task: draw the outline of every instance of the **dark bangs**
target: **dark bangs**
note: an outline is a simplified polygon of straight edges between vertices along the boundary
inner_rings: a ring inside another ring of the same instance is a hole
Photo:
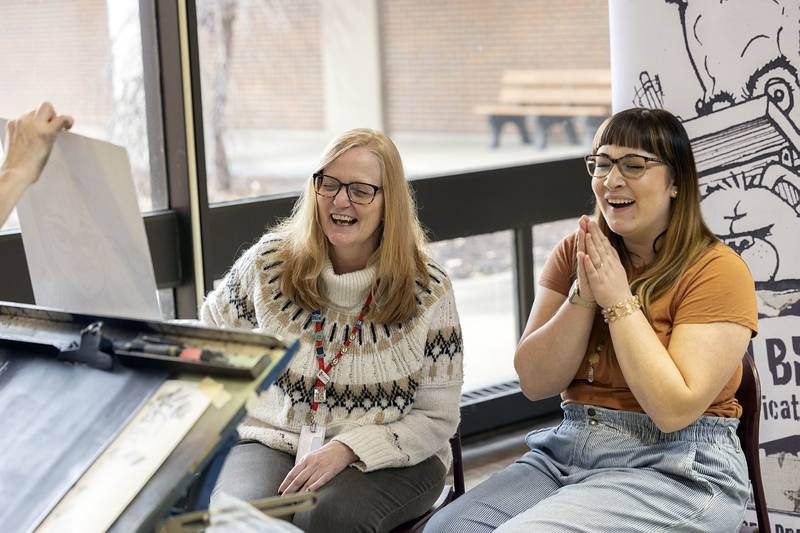
[[[591,152],[596,153],[598,148],[605,145],[614,145],[640,149],[651,153],[663,159],[673,167],[682,165],[676,161],[676,154],[685,154],[687,150],[691,153],[686,132],[676,117],[667,111],[659,109],[632,108],[619,112],[608,119],[600,129],[594,139]]]

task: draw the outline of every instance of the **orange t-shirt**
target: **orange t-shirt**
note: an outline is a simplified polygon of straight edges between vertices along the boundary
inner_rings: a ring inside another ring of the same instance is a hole
[[[649,311],[652,326],[661,343],[668,348],[673,327],[680,324],[723,322],[733,322],[747,327],[757,334],[757,307],[754,282],[746,264],[732,249],[718,242],[702,257],[684,273],[675,286],[651,303]],[[613,409],[644,412],[627,385],[613,350],[609,350],[610,333],[598,310],[592,328],[585,357],[572,382],[562,394],[562,399],[567,403],[591,404]],[[540,285],[566,296],[576,276],[574,269],[577,244],[577,232],[562,240],[548,259],[539,280]],[[705,415],[740,418],[742,410],[734,395],[741,381],[742,369],[741,365],[704,413]],[[589,367],[588,358],[601,342],[600,360],[594,365],[594,380],[591,384],[587,379]]]

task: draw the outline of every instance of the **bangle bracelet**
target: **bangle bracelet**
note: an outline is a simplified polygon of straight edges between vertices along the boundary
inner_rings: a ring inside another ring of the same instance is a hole
[[[641,305],[638,296],[631,296],[624,300],[601,310],[602,315],[606,323],[613,322],[633,314],[637,311],[641,309]]]

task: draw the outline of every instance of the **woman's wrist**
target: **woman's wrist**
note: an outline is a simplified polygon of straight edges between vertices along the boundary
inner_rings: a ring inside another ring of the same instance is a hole
[[[608,323],[622,319],[632,315],[641,309],[641,304],[637,295],[632,295],[600,310],[605,322]]]
[[[573,284],[569,295],[568,300],[571,304],[573,304],[589,309],[595,309],[597,305],[594,299],[581,295],[579,285],[577,281]]]
[[[346,444],[340,441],[336,440],[332,440],[330,444],[338,445],[344,454],[346,454],[348,460],[348,464],[351,464],[359,460],[359,456]]]
[[[26,179],[30,173],[22,171],[18,169],[8,167],[4,165],[0,167],[0,183],[5,191],[10,191],[16,189],[23,190],[36,180]]]

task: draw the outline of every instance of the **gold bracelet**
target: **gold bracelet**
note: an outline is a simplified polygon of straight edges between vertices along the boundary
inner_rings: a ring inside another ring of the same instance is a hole
[[[622,301],[601,310],[602,315],[606,323],[612,322],[633,314],[637,311],[641,309],[641,305],[638,296],[632,296]]]

